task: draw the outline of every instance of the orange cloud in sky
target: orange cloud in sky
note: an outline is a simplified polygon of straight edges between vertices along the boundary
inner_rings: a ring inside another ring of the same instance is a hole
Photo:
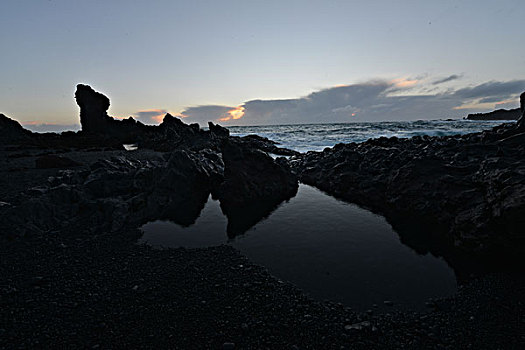
[[[63,124],[54,122],[40,121],[28,121],[26,122],[20,122],[21,125],[65,125]]]
[[[151,109],[147,110],[142,110],[135,113],[134,112],[134,117],[142,122],[147,124],[156,123],[161,123],[163,120],[164,116],[167,112],[166,110],[162,109]]]
[[[150,118],[156,122],[161,123],[163,121],[164,115],[165,114],[161,114],[157,115]]]
[[[401,88],[411,87],[416,85],[418,82],[418,80],[416,79],[410,80],[412,79],[404,78],[397,78],[399,79],[394,79],[390,82],[395,86]]]
[[[243,106],[239,106],[229,111],[228,110],[228,114],[235,120],[239,119],[243,117],[245,113],[245,107]]]
[[[243,106],[239,106],[237,107],[227,111],[226,114],[223,114],[223,117],[218,119],[218,121],[224,122],[226,121],[239,119],[243,117],[245,113],[245,107]]]
[[[516,102],[516,100],[514,99],[508,99],[506,100],[505,100],[498,102],[495,103],[496,106],[504,104]]]

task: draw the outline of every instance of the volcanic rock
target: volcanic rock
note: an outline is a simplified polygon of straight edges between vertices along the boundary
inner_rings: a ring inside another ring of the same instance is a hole
[[[300,153],[296,151],[284,148],[281,148],[277,146],[278,143],[267,138],[256,135],[248,135],[236,139],[240,140],[246,147],[256,148],[266,152],[278,155],[286,156],[290,156],[299,155]]]
[[[217,124],[215,124],[212,122],[208,122],[210,132],[214,135],[221,138],[226,138],[230,136],[229,130]]]
[[[506,109],[500,109],[486,113],[478,113],[470,114],[465,118],[468,120],[518,120],[522,114],[519,108],[518,108],[508,110]]]
[[[76,101],[80,108],[80,120],[83,131],[87,133],[103,133],[107,131],[108,125],[112,119],[112,118],[107,115],[107,111],[110,105],[110,100],[104,95],[94,90],[89,85],[78,84],[75,96]]]
[[[266,153],[258,149],[244,147],[242,142],[235,140],[229,140],[223,145],[222,153],[225,166],[224,175],[224,181],[218,189],[217,195],[221,203],[221,207],[228,219],[227,231],[230,236],[234,236],[243,233],[261,219],[269,214],[279,203],[292,197],[296,194],[298,187],[297,177],[292,172],[284,158],[273,159]]]
[[[30,138],[32,133],[21,126],[18,122],[14,120],[9,118],[3,114],[0,114],[0,144],[6,145],[9,144],[15,144],[30,140]]]

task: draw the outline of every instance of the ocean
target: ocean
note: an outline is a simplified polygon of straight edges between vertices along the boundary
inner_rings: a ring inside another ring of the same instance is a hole
[[[419,135],[442,136],[471,133],[489,129],[504,122],[502,121],[436,120],[426,120],[424,121],[399,121],[377,122],[361,122],[349,123],[285,125],[259,126],[234,126],[228,127],[231,135],[240,136],[255,134],[268,138],[279,143],[281,147],[292,149],[300,152],[313,151],[320,151],[327,147],[331,147],[338,143],[363,142],[371,138],[390,137],[408,138]]]

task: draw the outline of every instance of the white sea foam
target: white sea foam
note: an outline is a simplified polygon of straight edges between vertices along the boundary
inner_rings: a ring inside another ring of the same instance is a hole
[[[364,142],[369,139],[383,136],[405,138],[427,135],[432,136],[443,136],[478,132],[490,129],[502,123],[502,121],[479,121],[457,120],[452,121],[438,120],[424,121],[371,122],[356,123],[285,125],[263,126],[246,126],[228,127],[232,135],[240,136],[255,134],[265,137],[280,143],[281,147],[293,149],[301,152],[322,150],[327,147],[331,147],[338,143]]]

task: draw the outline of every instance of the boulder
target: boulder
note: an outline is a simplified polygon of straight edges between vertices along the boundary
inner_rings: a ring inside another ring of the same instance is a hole
[[[296,195],[298,187],[298,181],[284,158],[275,160],[263,151],[243,146],[243,143],[235,140],[229,140],[223,144],[222,155],[225,167],[224,174],[224,180],[220,185],[217,191],[217,196],[220,201],[222,210],[228,219],[227,231],[230,236],[234,236],[243,233],[265,216],[269,215],[281,202]]]
[[[226,138],[230,136],[229,130],[228,129],[221,126],[210,121],[211,122],[208,122],[209,127],[209,131],[215,136],[221,138]]]

